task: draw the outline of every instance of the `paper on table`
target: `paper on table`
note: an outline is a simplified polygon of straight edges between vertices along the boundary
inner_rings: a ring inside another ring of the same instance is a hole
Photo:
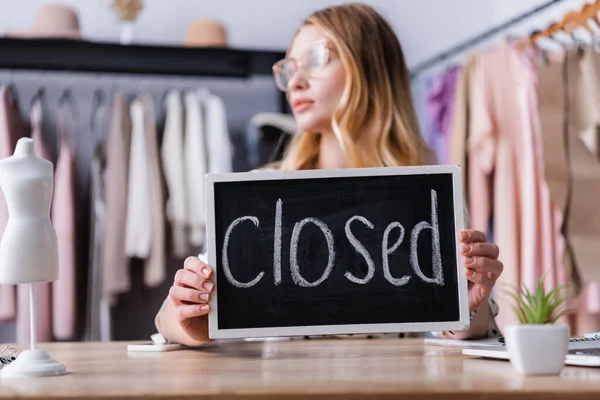
[[[503,343],[498,340],[498,336],[493,338],[490,338],[471,340],[441,339],[442,338],[425,338],[424,343],[428,345],[440,345],[444,346],[465,348],[474,347],[478,347],[503,346]]]

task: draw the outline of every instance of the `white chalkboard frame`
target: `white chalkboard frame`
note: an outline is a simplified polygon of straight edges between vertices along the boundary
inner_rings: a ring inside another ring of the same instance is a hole
[[[210,308],[209,319],[209,338],[214,339],[226,339],[331,335],[412,332],[447,331],[466,330],[470,325],[468,305],[468,282],[464,273],[463,257],[460,253],[458,234],[465,227],[463,195],[462,171],[460,165],[432,165],[426,166],[359,168],[351,168],[328,170],[288,171],[266,170],[257,170],[249,172],[221,173],[206,174],[205,179],[207,211],[207,241],[208,263],[214,269],[213,280],[215,287],[209,301]],[[214,184],[218,182],[229,182],[319,178],[412,175],[435,174],[448,174],[452,174],[453,184],[454,219],[457,244],[456,251],[459,303],[459,319],[454,321],[418,323],[354,324],[257,328],[229,329],[218,329],[218,302],[217,259],[215,217]]]

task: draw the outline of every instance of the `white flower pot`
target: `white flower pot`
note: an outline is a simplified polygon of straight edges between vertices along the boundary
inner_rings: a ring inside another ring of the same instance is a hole
[[[565,363],[565,359],[568,349],[569,327],[565,325],[535,325],[524,324],[522,325],[509,325],[505,327],[505,341],[511,364],[519,373],[527,375],[557,375],[561,373]]]

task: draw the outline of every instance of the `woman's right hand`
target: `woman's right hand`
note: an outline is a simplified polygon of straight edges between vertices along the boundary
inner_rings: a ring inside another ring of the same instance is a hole
[[[208,334],[208,319],[209,307],[208,303],[211,291],[213,291],[214,285],[211,279],[213,271],[209,266],[196,257],[189,257],[185,260],[183,268],[176,272],[173,284],[169,291],[169,296],[175,307],[175,316],[180,326],[183,330],[192,340],[200,342],[206,342],[210,341]]]

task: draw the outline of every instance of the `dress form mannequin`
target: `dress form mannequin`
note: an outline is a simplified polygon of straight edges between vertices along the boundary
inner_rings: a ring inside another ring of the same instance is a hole
[[[34,297],[33,283],[54,281],[58,279],[58,251],[56,235],[49,216],[53,190],[53,163],[35,156],[33,140],[29,138],[22,138],[18,141],[14,154],[10,157],[0,160],[0,185],[8,207],[9,219],[0,243],[0,284],[30,284],[30,317],[31,349],[23,351],[12,363],[0,370],[0,378],[17,377],[50,376],[66,374],[66,368],[52,359],[46,351],[36,348]]]

